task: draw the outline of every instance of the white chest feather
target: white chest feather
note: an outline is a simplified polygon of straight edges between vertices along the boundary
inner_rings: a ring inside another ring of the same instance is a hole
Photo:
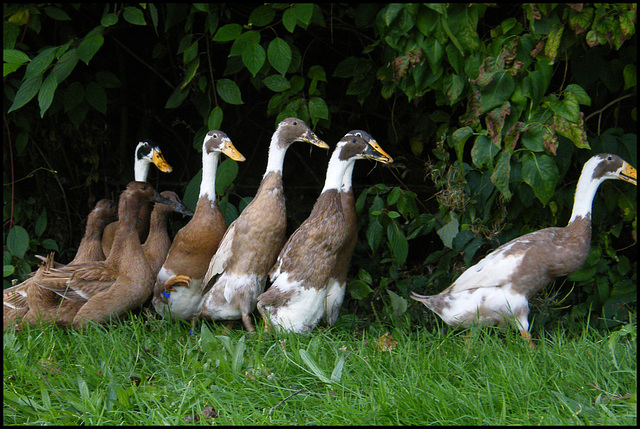
[[[202,315],[215,320],[233,320],[241,318],[243,311],[249,313],[255,309],[258,295],[263,292],[266,280],[265,276],[258,276],[254,274],[238,275],[224,272],[217,280],[215,284],[212,288],[205,296],[202,308]]]
[[[302,287],[298,282],[289,281],[286,273],[282,273],[271,287],[276,289],[280,293],[288,295],[287,302],[274,308],[269,305],[264,305],[264,312],[269,315],[270,322],[276,331],[286,330],[298,333],[306,333],[313,329],[320,319],[323,317],[325,308],[326,288],[319,289],[311,288],[307,289]]]

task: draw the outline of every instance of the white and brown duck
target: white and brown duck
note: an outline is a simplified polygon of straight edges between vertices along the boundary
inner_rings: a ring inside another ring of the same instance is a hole
[[[340,194],[341,205],[346,225],[347,237],[344,245],[338,254],[335,265],[327,283],[327,289],[325,301],[325,317],[328,325],[330,326],[334,324],[338,317],[343,303],[347,285],[347,277],[351,262],[352,257],[357,241],[357,219],[355,203],[355,196],[352,187],[352,175],[355,162],[351,162],[348,166],[344,174]]]
[[[152,302],[157,312],[168,316],[169,311],[177,318],[189,319],[199,310],[202,297],[202,281],[208,268],[211,259],[215,253],[222,237],[228,227],[216,200],[215,185],[217,167],[221,152],[236,161],[244,161],[245,157],[238,151],[225,133],[218,130],[211,130],[204,137],[202,151],[202,177],[197,205],[193,217],[176,235],[157,275]]]
[[[116,232],[111,253],[104,261],[88,262],[70,267],[47,270],[40,279],[30,285],[27,295],[29,310],[23,318],[30,323],[34,323],[41,319],[64,326],[72,325],[76,330],[90,322],[105,323],[111,318],[119,316],[142,305],[152,292],[155,277],[143,250],[136,227],[138,213],[141,207],[151,201],[160,201],[170,205],[175,203],[162,197],[146,182],[133,181],[128,184],[126,189],[120,195],[118,207],[118,228]]]
[[[88,216],[83,237],[79,245],[74,258],[67,266],[72,266],[91,261],[105,260],[101,245],[101,235],[106,225],[117,218],[117,206],[115,202],[107,199],[99,200]],[[13,320],[20,318],[28,312],[27,291],[30,283],[39,279],[43,272],[51,268],[65,266],[54,261],[53,254],[43,258],[43,263],[31,277],[19,284],[3,291],[4,329]]]
[[[145,182],[147,181],[149,170],[152,164],[156,166],[161,172],[168,173],[172,172],[172,168],[166,161],[158,145],[151,141],[146,140],[138,142],[134,154],[134,181]],[[142,207],[138,215],[139,219],[135,226],[138,231],[140,242],[144,242],[148,235],[150,224],[150,217],[153,207],[153,203],[148,203]],[[117,228],[117,222],[112,222],[106,226],[102,235],[102,246],[105,257],[108,256],[114,239],[115,232]]]
[[[530,340],[528,315],[529,311],[528,301],[553,279],[571,274],[579,269],[585,261],[589,252],[591,236],[591,215],[593,200],[600,183],[609,179],[619,179],[637,185],[637,171],[619,156],[608,154],[598,154],[589,159],[584,165],[576,189],[572,214],[567,227],[551,227],[523,235],[502,245],[460,275],[454,283],[437,295],[425,296],[413,292],[411,297],[436,313],[450,326],[468,327],[475,323],[482,325],[504,324],[508,320],[516,325],[522,336]]]
[[[280,122],[270,142],[267,167],[255,197],[230,226],[223,237],[216,253],[211,260],[203,282],[202,297],[200,315],[213,320],[241,320],[248,331],[255,331],[250,314],[255,308],[258,296],[264,289],[268,272],[275,261],[284,241],[286,230],[286,209],[283,191],[282,170],[287,149],[295,142],[305,142],[325,149],[329,146],[317,137],[305,122],[296,118],[288,118]]]
[[[367,159],[383,163],[392,163],[392,159],[367,132],[355,130],[346,134],[338,143],[331,156],[327,170],[324,187],[309,216],[291,236],[282,249],[275,264],[270,271],[271,287],[258,297],[257,307],[265,323],[265,329],[272,327],[277,331],[285,330],[300,333],[310,332],[325,313],[327,284],[336,264],[338,256],[348,241],[348,230],[340,198],[340,189],[343,182],[343,177],[350,164],[360,159]]]

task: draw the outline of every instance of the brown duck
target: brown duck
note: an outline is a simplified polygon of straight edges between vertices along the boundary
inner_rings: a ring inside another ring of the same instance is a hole
[[[265,330],[272,326],[277,331],[283,330],[301,333],[309,332],[325,314],[327,283],[336,264],[338,255],[347,243],[348,231],[339,194],[344,175],[349,165],[359,159],[367,159],[387,164],[394,161],[367,132],[354,130],[348,133],[338,142],[329,161],[324,187],[309,216],[291,236],[280,252],[276,263],[269,272],[271,287],[258,297],[257,307],[265,323]]]
[[[554,278],[568,275],[579,269],[585,261],[589,252],[591,236],[591,213],[594,196],[600,184],[607,179],[620,179],[637,185],[637,171],[620,157],[609,154],[598,154],[589,159],[584,165],[576,189],[572,214],[567,227],[552,227],[526,234],[500,246],[476,264],[461,274],[454,283],[438,295],[428,296],[412,293],[411,297],[436,313],[450,326],[470,327],[474,322],[483,325],[503,324],[508,320],[516,325],[522,336],[530,340],[528,316],[529,312],[528,301]]]

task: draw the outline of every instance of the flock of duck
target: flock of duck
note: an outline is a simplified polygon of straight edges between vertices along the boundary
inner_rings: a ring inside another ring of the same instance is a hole
[[[151,163],[164,172],[172,171],[156,145],[141,141],[135,152],[134,179],[120,195],[118,203],[101,199],[88,216],[85,232],[74,260],[65,265],[55,262],[51,253],[27,280],[3,291],[4,329],[25,324],[50,323],[79,330],[90,323],[103,324],[149,303],[163,317],[195,321],[201,318],[224,321],[241,320],[247,331],[255,331],[251,314],[257,309],[267,329],[308,333],[324,318],[330,326],[337,320],[346,290],[348,270],[357,237],[355,200],[351,184],[355,160],[364,159],[388,164],[394,161],[366,131],[350,130],[336,145],[329,160],[324,186],[309,216],[285,242],[286,216],[282,174],[285,155],[291,143],[302,142],[326,149],[330,148],[299,118],[287,118],[279,124],[270,141],[266,170],[253,200],[228,227],[215,198],[215,175],[221,153],[236,161],[246,160],[223,131],[211,130],[205,135],[202,148],[202,180],[195,213],[186,208],[174,191],[157,192],[146,181]],[[599,154],[586,161],[577,185],[572,215],[567,226],[542,229],[516,238],[498,248],[464,272],[452,285],[436,296],[424,296],[413,292],[411,298],[424,304],[451,326],[512,323],[529,339],[528,300],[553,279],[570,274],[582,266],[590,248],[592,203],[599,184],[608,179],[620,179],[637,185],[637,171],[617,155]],[[192,217],[171,241],[166,226],[172,211]]]

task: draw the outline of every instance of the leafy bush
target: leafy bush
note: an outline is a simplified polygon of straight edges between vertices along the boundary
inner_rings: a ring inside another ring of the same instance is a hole
[[[343,313],[371,310],[376,317],[402,324],[424,318],[423,308],[406,300],[410,291],[437,293],[490,250],[519,235],[548,226],[564,225],[571,211],[575,184],[583,163],[596,152],[615,152],[636,167],[636,4],[537,4],[515,5],[455,4],[359,4],[355,5],[275,4],[145,4],[125,5],[4,4],[3,28],[5,93],[4,198],[5,281],[23,277],[35,264],[31,254],[56,248],[70,259],[82,233],[81,222],[97,199],[115,196],[131,178],[128,160],[136,139],[147,136],[157,139],[174,171],[169,181],[152,172],[149,182],[183,192],[188,206],[196,202],[202,136],[210,129],[223,128],[249,160],[241,165],[226,159],[219,168],[218,191],[227,222],[233,220],[254,194],[266,161],[266,145],[277,122],[289,115],[306,120],[330,144],[352,128],[367,129],[396,160],[395,167],[355,172],[360,240],[353,259],[349,292]],[[607,327],[628,319],[630,304],[635,303],[637,273],[635,188],[606,182],[594,201],[592,251],[582,269],[550,289],[567,298],[571,311],[559,311],[556,318],[580,319],[593,309],[602,318],[589,319]],[[284,168],[290,232],[306,217],[323,181],[327,156],[315,150],[304,156],[292,148]]]

